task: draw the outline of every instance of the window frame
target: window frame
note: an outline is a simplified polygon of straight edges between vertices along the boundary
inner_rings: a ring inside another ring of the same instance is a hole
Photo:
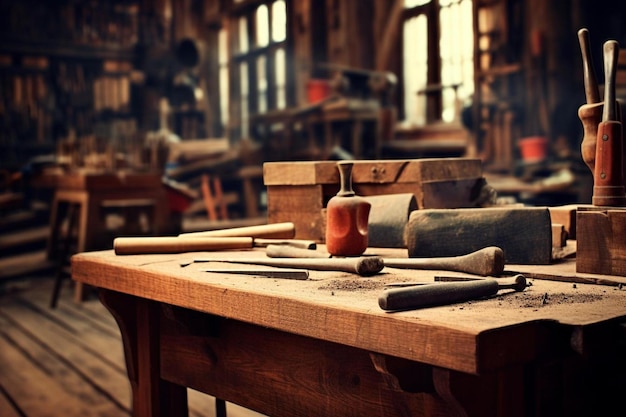
[[[420,92],[426,96],[426,113],[425,117],[426,125],[443,122],[444,98],[444,91],[458,88],[458,86],[442,85],[442,72],[443,66],[440,47],[441,35],[441,24],[440,19],[441,11],[448,6],[441,7],[440,0],[433,0],[425,4],[403,9],[400,24],[402,28],[409,19],[422,15],[426,17],[427,47],[427,68],[426,85]],[[405,91],[404,56],[400,60],[398,70],[400,87],[403,94],[397,96],[397,104],[399,111],[399,119],[409,122],[413,120],[407,116],[404,97],[408,94],[418,94],[418,91]],[[405,46],[403,36],[399,36],[399,50],[403,51]]]
[[[237,140],[250,134],[250,122],[252,117],[258,114],[277,110],[279,102],[277,94],[279,90],[276,78],[276,59],[277,51],[282,49],[284,53],[285,68],[284,103],[286,108],[294,103],[294,84],[293,65],[290,59],[293,37],[290,32],[291,0],[282,0],[285,4],[286,19],[285,38],[279,41],[275,41],[272,36],[273,3],[281,0],[249,0],[232,3],[230,13],[230,27],[235,29],[228,34],[232,37],[229,58],[229,76],[231,97],[229,107],[229,123],[233,139]],[[266,45],[258,46],[256,27],[256,17],[257,9],[263,5],[267,6],[269,23],[269,37]],[[259,102],[257,62],[260,57],[265,57],[265,70],[267,85],[265,89],[266,99],[266,109],[260,109]],[[242,82],[240,78],[240,68],[243,63],[247,64],[247,80],[248,92],[245,110],[240,107],[245,104],[242,98]],[[239,26],[241,18],[246,20],[247,50],[242,52]]]

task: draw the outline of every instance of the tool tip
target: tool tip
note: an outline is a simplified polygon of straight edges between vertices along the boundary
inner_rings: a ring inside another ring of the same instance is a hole
[[[524,275],[520,274],[519,274],[515,276],[515,285],[514,289],[517,291],[523,291],[527,286],[527,281]]]

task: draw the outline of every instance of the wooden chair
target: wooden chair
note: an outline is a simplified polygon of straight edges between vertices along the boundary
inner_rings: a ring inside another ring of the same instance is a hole
[[[202,177],[201,187],[203,198],[209,219],[213,221],[218,220],[228,220],[228,214],[227,205],[222,188],[221,181],[218,177],[211,177],[205,173]]]

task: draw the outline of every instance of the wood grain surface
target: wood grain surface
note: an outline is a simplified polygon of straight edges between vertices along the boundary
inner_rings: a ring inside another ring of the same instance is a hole
[[[386,313],[377,306],[377,298],[386,283],[405,280],[431,282],[435,274],[441,275],[441,271],[421,271],[384,269],[380,274],[367,278],[336,272],[310,271],[310,280],[300,281],[208,274],[200,271],[200,266],[180,267],[180,261],[203,254],[117,256],[111,251],[77,254],[73,259],[73,278],[84,283],[170,304],[296,334],[320,339],[469,373],[474,373],[531,360],[548,346],[540,335],[557,325],[572,329],[626,316],[626,293],[617,287],[577,284],[540,279],[531,280],[533,285],[522,293],[502,294],[485,300],[397,313]],[[219,252],[226,259],[255,256],[266,257],[262,249]],[[544,266],[543,277],[558,277],[573,261],[567,260],[558,264]],[[406,251],[388,250],[373,251],[384,256],[406,256]],[[532,266],[507,265],[504,272],[522,272]]]

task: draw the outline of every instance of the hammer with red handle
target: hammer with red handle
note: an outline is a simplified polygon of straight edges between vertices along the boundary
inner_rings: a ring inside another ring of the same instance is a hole
[[[598,126],[594,175],[594,182],[592,204],[596,206],[614,206],[621,207],[626,206],[626,193],[624,185],[623,160],[623,137],[622,124],[618,119],[617,103],[615,90],[616,70],[619,48],[617,41],[609,40],[604,45],[605,88],[602,121]]]

